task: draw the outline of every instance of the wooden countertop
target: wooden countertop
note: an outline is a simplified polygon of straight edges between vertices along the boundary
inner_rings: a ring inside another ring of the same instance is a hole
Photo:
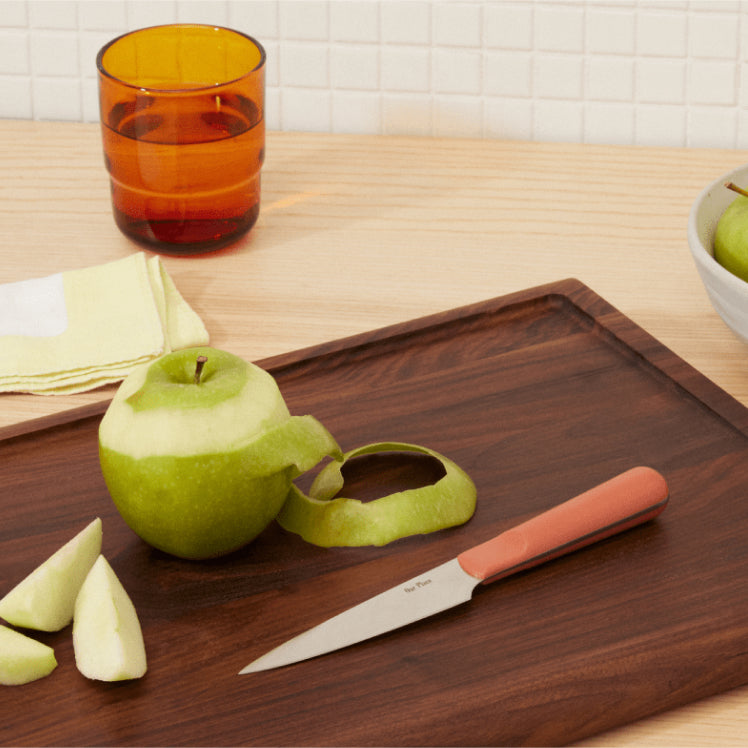
[[[687,251],[686,228],[689,207],[704,185],[732,167],[748,162],[746,151],[633,147],[270,132],[263,178],[263,206],[256,228],[236,246],[214,254],[191,258],[164,257],[164,263],[179,289],[204,320],[215,346],[254,360],[568,277],[578,278],[744,404],[748,405],[748,349],[734,337],[712,308]],[[97,125],[0,121],[0,231],[4,239],[0,263],[0,283],[21,280],[117,259],[140,249],[120,234],[113,221]],[[748,686],[586,741],[585,745],[666,746],[744,745],[748,727]],[[65,398],[0,394],[0,437],[24,432],[38,419],[53,422],[106,403],[115,387]]]

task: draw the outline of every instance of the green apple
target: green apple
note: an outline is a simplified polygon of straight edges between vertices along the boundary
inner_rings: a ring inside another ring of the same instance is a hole
[[[73,624],[73,642],[76,665],[81,673],[88,678],[105,681],[116,681],[143,677],[147,668],[146,654],[141,628],[135,608],[123,586],[104,556],[100,555],[94,563],[83,584],[76,600]]]
[[[731,273],[748,282],[748,193],[731,183],[725,186],[740,193],[730,204],[719,219],[714,238],[714,258]]]
[[[45,631],[59,631],[72,621],[76,596],[87,574],[101,551],[102,539],[102,522],[97,518],[87,526],[8,592],[0,601],[0,616],[15,626]]]
[[[328,456],[340,457],[340,449],[328,431],[313,416],[291,416],[275,380],[268,372],[230,353],[206,347],[175,351],[135,370],[121,385],[100,423],[99,452],[102,473],[116,507],[130,527],[147,543],[174,556],[195,559],[224,555],[249,543],[275,518],[288,493],[293,479]]]
[[[4,626],[0,626],[0,684],[7,685],[21,685],[47,676],[56,668],[57,662],[52,648],[19,632],[15,631]]]

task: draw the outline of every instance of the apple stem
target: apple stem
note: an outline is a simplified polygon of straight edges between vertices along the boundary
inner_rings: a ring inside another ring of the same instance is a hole
[[[741,195],[748,197],[748,191],[736,185],[732,182],[726,182],[725,186]]]
[[[194,379],[195,385],[200,384],[201,377],[204,366],[208,359],[206,355],[201,355],[197,357],[196,364]]]

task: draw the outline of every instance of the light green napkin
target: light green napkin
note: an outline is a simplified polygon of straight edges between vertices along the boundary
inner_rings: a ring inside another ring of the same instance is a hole
[[[148,258],[140,252],[120,260],[93,267],[67,271],[43,278],[0,285],[0,392],[21,392],[43,394],[66,394],[84,391],[121,380],[136,366],[174,350],[208,343],[209,336],[200,318],[182,297],[157,256]]]

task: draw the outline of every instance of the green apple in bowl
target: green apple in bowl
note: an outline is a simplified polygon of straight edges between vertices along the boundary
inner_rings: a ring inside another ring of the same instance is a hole
[[[748,281],[748,191],[728,181],[724,186],[739,194],[736,198],[730,203],[718,221],[714,238],[714,256],[718,263],[744,281]]]
[[[147,543],[170,554],[191,560],[225,555],[249,543],[276,517],[289,491],[292,480],[328,456],[341,459],[341,451],[331,434],[312,416],[292,416],[273,377],[268,372],[228,352],[206,347],[175,351],[133,371],[121,385],[102,419],[99,430],[99,455],[102,472],[113,501],[127,524]]]

